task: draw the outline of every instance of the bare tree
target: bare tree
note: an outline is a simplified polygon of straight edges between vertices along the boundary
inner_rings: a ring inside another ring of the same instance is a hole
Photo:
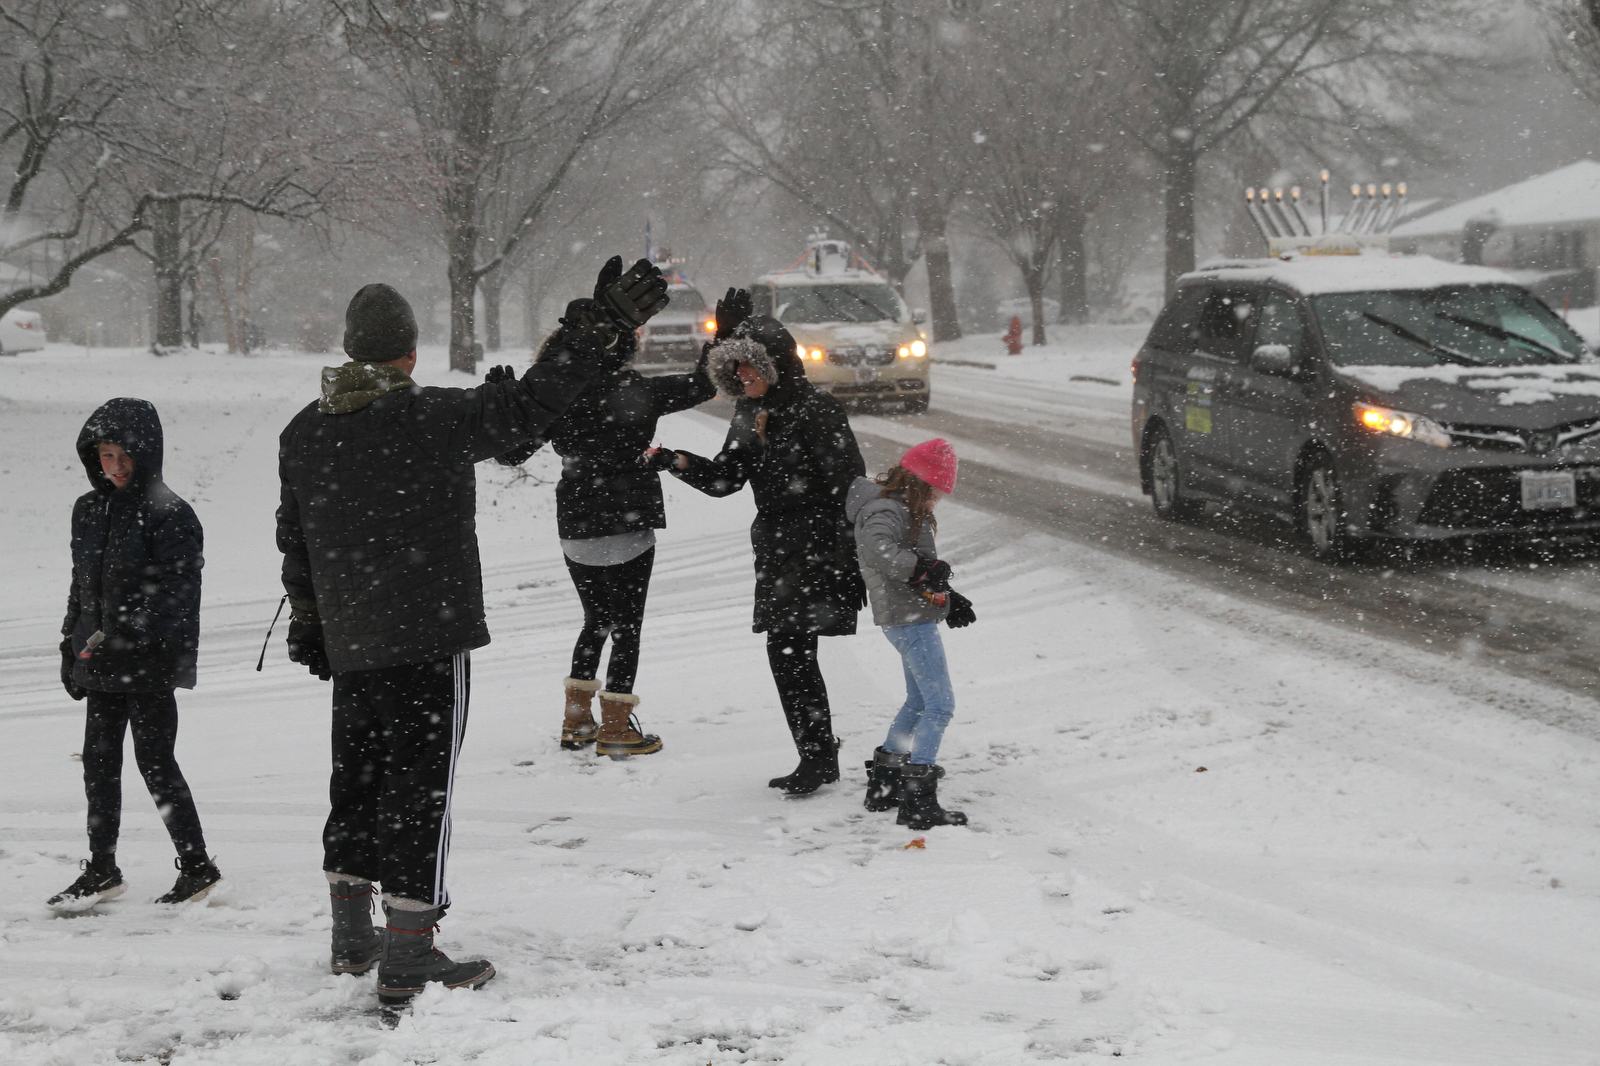
[[[1558,62],[1577,88],[1593,103],[1600,104],[1600,0],[1536,0],[1550,24],[1553,50]]]
[[[1408,0],[1403,4],[1374,0],[1123,0],[1119,7],[1148,76],[1149,104],[1134,131],[1163,169],[1167,286],[1195,264],[1195,194],[1200,160],[1257,121],[1275,117],[1303,135],[1333,130],[1342,139],[1402,128],[1416,117],[1391,105],[1405,87],[1415,90],[1438,85],[1445,68],[1469,54],[1471,31],[1482,24],[1481,6],[1458,0]]]
[[[185,214],[212,219],[239,210],[291,218],[308,218],[319,211],[331,178],[285,99],[266,100],[272,86],[262,74],[283,67],[269,28],[286,24],[280,7],[243,0],[137,0],[112,6],[75,0],[38,0],[14,7],[0,6],[0,135],[0,152],[15,169],[0,216],[0,258],[24,262],[35,280],[0,293],[0,313],[18,304],[62,292],[82,265],[124,248],[133,248],[158,263],[157,346],[181,345],[181,315],[172,312],[184,274]],[[251,59],[272,53],[276,61],[252,67]],[[246,22],[263,32],[240,34]]]
[[[476,362],[474,297],[484,277],[496,273],[536,230],[577,161],[600,138],[668,100],[696,72],[696,60],[712,38],[704,31],[707,7],[656,0],[334,0],[346,42],[374,82],[389,91],[419,127],[423,158],[434,180],[433,197],[445,244],[450,297],[450,361],[453,369],[471,372]]]
[[[971,69],[963,87],[969,109],[961,115],[974,129],[972,199],[987,229],[1022,274],[1033,313],[1032,344],[1045,344],[1044,293],[1059,248],[1067,279],[1063,320],[1080,321],[1087,316],[1084,243],[1088,218],[1128,154],[1120,128],[1129,84],[1137,82],[1128,71],[1119,27],[1104,8],[1059,4],[988,11],[967,51]]]

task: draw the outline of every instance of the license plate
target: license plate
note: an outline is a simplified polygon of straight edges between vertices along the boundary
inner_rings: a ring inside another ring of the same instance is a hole
[[[1572,508],[1576,507],[1575,475],[1570,471],[1522,471],[1521,476],[1521,501],[1523,510],[1534,510]]]
[[[878,381],[878,371],[875,369],[857,369],[855,372],[855,379],[857,383],[871,383]]]

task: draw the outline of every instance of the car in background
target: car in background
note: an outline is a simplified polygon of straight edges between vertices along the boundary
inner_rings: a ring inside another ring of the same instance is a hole
[[[0,316],[0,354],[15,354],[19,352],[43,349],[48,341],[41,313],[15,308]]]
[[[1579,336],[1543,302],[1499,271],[1421,257],[1370,254],[1293,256],[1221,263],[1183,276],[1135,359],[1131,426],[1142,486],[1163,519],[1193,517],[1211,500],[1291,517],[1320,559],[1339,562],[1364,544],[1506,534],[1525,536],[1600,530],[1600,364]]]
[[[891,284],[851,251],[849,243],[815,236],[805,255],[782,271],[761,276],[749,286],[754,312],[778,318],[795,338],[809,381],[850,405],[877,408],[893,406],[914,414],[927,411],[930,398],[928,346],[919,325],[926,316],[911,311]]]
[[[716,325],[704,298],[697,289],[673,269],[665,270],[668,282],[668,305],[641,328],[636,365],[664,370],[691,369],[698,360],[704,343],[712,339]]]

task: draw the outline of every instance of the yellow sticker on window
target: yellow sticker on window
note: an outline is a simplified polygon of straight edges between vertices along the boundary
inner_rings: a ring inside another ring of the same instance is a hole
[[[1208,434],[1212,433],[1212,424],[1211,411],[1206,408],[1191,406],[1186,406],[1185,411],[1186,429],[1193,432]]]

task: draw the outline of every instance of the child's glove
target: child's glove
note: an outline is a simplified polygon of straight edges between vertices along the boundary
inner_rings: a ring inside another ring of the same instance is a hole
[[[82,701],[86,696],[86,690],[75,682],[73,678],[73,669],[75,661],[75,656],[72,650],[70,637],[61,642],[60,649],[62,658],[61,667],[61,681],[66,692],[74,701]]]
[[[318,676],[320,680],[327,681],[331,676],[331,669],[326,651],[322,625],[318,622],[306,622],[291,620],[288,628],[287,641],[288,658],[293,662],[307,666],[309,673]]]
[[[950,566],[941,560],[931,559],[918,555],[918,563],[907,583],[924,593],[941,593],[949,591]]]
[[[952,589],[949,593],[950,608],[946,618],[946,624],[952,629],[965,627],[976,621],[976,613],[970,600],[958,592]]]

